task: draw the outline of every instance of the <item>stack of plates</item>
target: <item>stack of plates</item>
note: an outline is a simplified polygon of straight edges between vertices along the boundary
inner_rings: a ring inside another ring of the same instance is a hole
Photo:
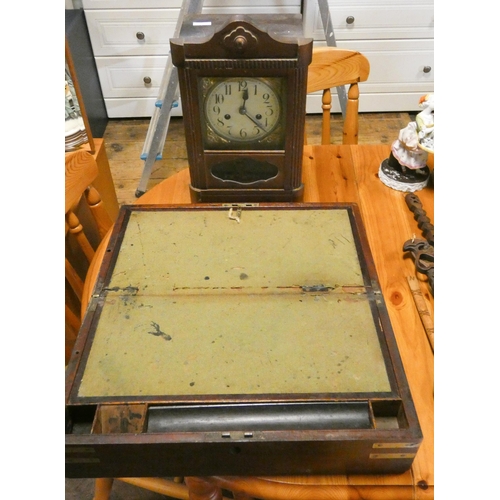
[[[70,78],[66,74],[65,89],[65,152],[73,151],[83,144],[88,142],[85,126],[81,113],[79,104],[73,84]]]
[[[65,151],[73,151],[79,148],[83,144],[88,143],[88,138],[86,132],[84,123],[83,119],[80,115],[79,117],[66,119],[65,124]]]

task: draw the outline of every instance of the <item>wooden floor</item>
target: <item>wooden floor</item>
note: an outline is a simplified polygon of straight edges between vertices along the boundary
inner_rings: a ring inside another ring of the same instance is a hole
[[[133,204],[137,199],[135,195],[143,172],[145,162],[140,159],[150,123],[150,119],[111,119],[108,124],[104,136],[111,171],[115,184],[119,204]],[[155,161],[147,186],[147,190],[182,169],[188,167],[182,118],[172,118],[170,122],[169,131],[163,152],[162,159]],[[359,144],[372,144],[376,143],[391,144],[397,137],[400,129],[404,127],[415,118],[408,113],[360,113],[359,138]],[[309,144],[320,143],[320,131],[321,115],[308,115],[306,122],[306,128]],[[341,115],[334,115],[332,130],[332,143],[339,143],[341,139]]]
[[[137,200],[135,195],[144,167],[144,161],[140,159],[149,125],[150,119],[114,119],[109,121],[104,136],[111,171],[115,184],[119,204],[131,204]],[[390,144],[397,138],[399,131],[415,118],[408,113],[360,113],[359,143],[370,144],[379,143]],[[168,137],[163,152],[163,159],[155,161],[147,188],[149,189],[169,176],[188,166],[186,155],[182,118],[171,118]],[[167,497],[116,480],[109,500],[161,500]],[[94,480],[90,479],[65,479],[65,500],[92,500]],[[309,144],[320,143],[320,116],[310,114],[305,121]],[[332,143],[339,143],[341,139],[341,123],[340,116],[335,116],[332,131]]]

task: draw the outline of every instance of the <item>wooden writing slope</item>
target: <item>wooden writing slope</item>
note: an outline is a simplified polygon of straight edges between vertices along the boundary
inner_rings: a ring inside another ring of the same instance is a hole
[[[242,207],[211,205],[122,207],[107,250],[92,299],[67,372],[67,477],[241,474],[309,474],[400,473],[409,468],[423,439],[356,204],[250,204]]]

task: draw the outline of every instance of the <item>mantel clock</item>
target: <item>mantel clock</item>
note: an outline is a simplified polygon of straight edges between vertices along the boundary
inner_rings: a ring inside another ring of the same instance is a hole
[[[312,39],[302,38],[302,16],[290,15],[273,16],[263,15],[247,16],[198,15],[185,17],[179,38],[171,40],[172,61],[178,70],[191,180],[192,201],[202,202],[300,201],[302,195],[301,169],[304,135],[307,69],[312,57]]]

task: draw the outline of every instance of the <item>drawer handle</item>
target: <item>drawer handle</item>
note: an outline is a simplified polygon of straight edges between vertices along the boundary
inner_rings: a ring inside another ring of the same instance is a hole
[[[136,35],[137,39],[142,40],[144,40],[145,36],[143,32],[137,32]]]
[[[353,24],[355,20],[354,16],[348,16],[346,19],[346,23],[349,24]]]
[[[432,68],[429,66],[424,66],[423,71],[424,73],[428,73],[430,72]]]
[[[148,76],[147,76],[143,78],[144,83],[147,84],[151,84],[151,80],[152,81],[150,77]]]

